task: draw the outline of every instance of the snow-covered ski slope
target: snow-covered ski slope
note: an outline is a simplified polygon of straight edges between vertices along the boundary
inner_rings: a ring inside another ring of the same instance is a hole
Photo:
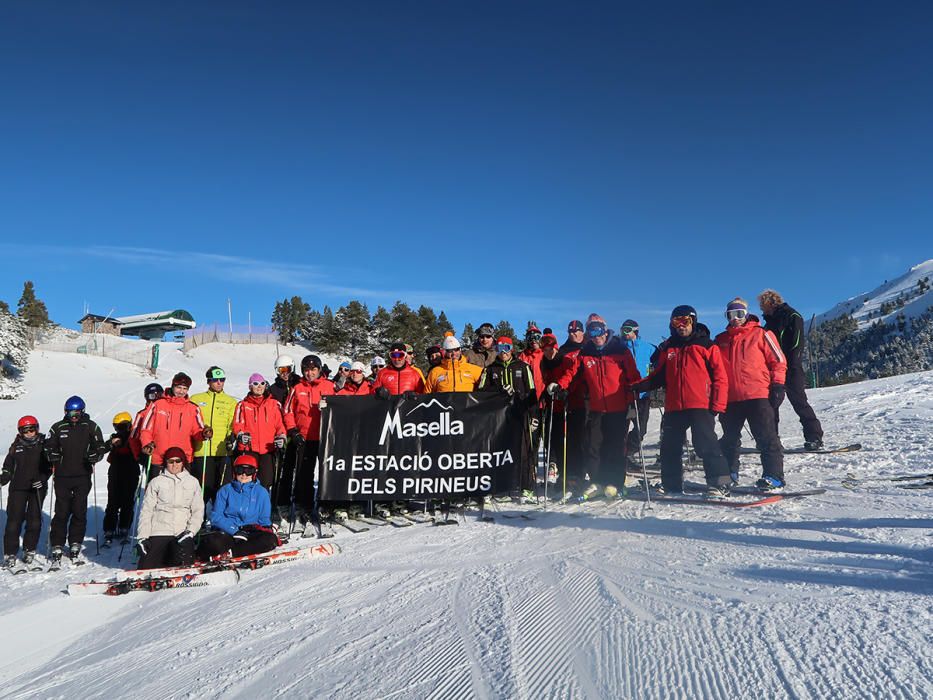
[[[925,279],[933,284],[933,258],[914,266],[902,275],[881,285],[872,291],[858,295],[838,304],[828,311],[815,317],[815,323],[818,325],[846,314],[857,320],[859,331],[879,320],[886,323],[892,323],[899,314],[903,313],[906,318],[913,318],[927,311],[933,304],[933,288],[928,284],[925,293],[919,293],[918,282]],[[881,306],[886,303],[894,304],[900,296],[905,302],[902,308],[895,307],[888,313],[881,315]]]
[[[380,527],[359,535],[337,530],[342,555],[245,573],[237,586],[73,599],[62,593],[67,583],[106,575],[115,565],[116,551],[97,556],[89,539],[89,564],[57,573],[0,576],[0,685],[4,697],[119,698],[245,697],[372,698],[917,698],[933,696],[933,490],[912,491],[872,478],[933,471],[933,373],[922,373],[811,392],[830,444],[862,442],[862,452],[833,456],[788,455],[787,472],[791,488],[826,486],[827,494],[742,510],[627,502],[610,509],[543,513],[527,510],[534,520],[497,517],[495,523],[464,522],[458,527]],[[134,408],[146,377],[101,358],[32,358],[24,399],[0,404],[4,433],[12,434],[11,418],[29,409],[47,423],[58,415],[62,397],[80,389],[88,394],[89,407]],[[165,357],[166,369],[187,366],[197,383],[212,360],[234,373],[268,366],[272,359],[249,356],[249,349],[206,346],[192,360]],[[786,404],[781,420],[787,446],[802,444],[799,425]],[[757,477],[757,457],[744,456],[743,483]],[[99,465],[98,504],[105,505],[105,465]],[[864,482],[852,490],[840,484],[848,472]],[[652,413],[649,443],[657,443],[657,413]]]

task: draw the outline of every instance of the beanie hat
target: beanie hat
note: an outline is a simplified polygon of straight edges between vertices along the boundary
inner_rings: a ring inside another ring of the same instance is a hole
[[[354,361],[350,367],[351,372],[356,371],[365,372],[365,366],[362,362]]]
[[[184,386],[190,388],[192,381],[190,377],[183,372],[179,372],[172,378],[172,386]]]
[[[217,366],[212,366],[206,371],[205,376],[208,381],[220,379],[225,379],[226,377],[224,370]]]
[[[511,338],[507,336],[502,336],[497,339],[497,345],[502,344],[514,345],[513,344],[513,342]]]
[[[459,341],[455,336],[449,336],[444,338],[443,345],[444,350],[453,350],[460,349],[461,345]]]
[[[180,447],[175,446],[167,448],[163,454],[162,460],[164,465],[169,459],[176,458],[180,458],[186,467],[188,464],[188,459],[184,451]]]
[[[251,386],[254,383],[265,383],[266,381],[263,376],[259,373],[254,373],[250,375],[248,382]]]
[[[743,310],[747,312],[748,308],[748,303],[743,299],[737,297],[731,301],[727,304],[726,311]]]
[[[556,336],[551,333],[547,333],[542,336],[541,343],[542,348],[547,347],[553,346],[557,346],[558,342]]]
[[[476,332],[478,336],[479,335],[494,335],[494,326],[490,323],[487,322],[480,325]]]
[[[407,352],[406,345],[401,342],[394,342],[390,347],[390,352],[394,352],[398,351],[403,352]]]
[[[301,368],[302,372],[303,372],[310,368],[315,367],[319,369],[323,369],[321,360],[318,356],[313,354],[308,355],[304,356],[301,362]]]
[[[631,327],[637,329],[640,325],[635,321],[631,319],[627,319],[623,322],[622,326],[624,327],[626,326]]]
[[[371,362],[371,367],[384,367],[386,363],[382,357],[378,356],[374,356]]]
[[[349,369],[351,367],[351,363],[348,361],[344,361],[340,363],[339,368],[345,368]]]
[[[406,344],[405,343],[404,348],[407,354],[412,355],[414,351],[414,347],[410,344]]]
[[[603,317],[595,313],[591,313],[587,319],[586,326],[588,327],[594,323],[599,323],[605,326],[607,325]]]
[[[689,305],[678,305],[672,310],[670,318],[672,319],[679,316],[691,316],[695,322],[697,318],[697,314],[695,308]]]
[[[583,323],[579,320],[571,320],[568,325],[568,333],[573,332],[580,332],[584,331]]]
[[[434,354],[440,354],[441,350],[440,346],[436,345],[432,345],[426,349],[426,356],[429,357]]]

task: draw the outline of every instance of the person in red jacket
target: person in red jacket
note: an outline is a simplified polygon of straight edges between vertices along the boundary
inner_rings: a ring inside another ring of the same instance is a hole
[[[589,398],[589,410],[586,421],[583,447],[585,470],[591,481],[584,495],[595,493],[599,485],[623,487],[625,478],[625,438],[629,405],[635,398],[628,386],[642,379],[630,351],[611,331],[602,317],[591,313],[586,324],[587,340],[570,370],[548,386],[548,393],[555,397],[565,397],[568,389],[576,376],[581,376],[586,385]]]
[[[195,444],[211,438],[213,434],[212,428],[204,424],[199,407],[187,398],[192,379],[187,374],[180,372],[173,377],[171,387],[172,397],[166,396],[153,402],[148,409],[143,419],[139,434],[143,454],[153,457],[149,473],[149,481],[162,470],[164,451],[171,447],[179,447],[185,452],[187,463],[191,462],[195,449]]]
[[[586,414],[586,386],[582,376],[576,376],[569,388],[566,403],[567,417],[567,472],[575,478],[582,478],[584,462],[582,447],[584,441]],[[572,367],[583,346],[585,338],[584,323],[580,320],[574,319],[568,323],[567,340],[559,347],[557,356],[563,361],[568,361]]]
[[[542,333],[534,323],[529,323],[525,336],[525,349],[518,355],[518,359],[524,362],[531,367],[538,397],[540,396],[544,389],[543,379],[540,365],[543,354],[541,346]]]
[[[391,345],[389,365],[380,371],[373,385],[373,392],[377,398],[385,399],[392,395],[398,395],[410,392],[417,394],[425,394],[425,386],[423,374],[407,362],[407,355],[405,344],[398,342]]]
[[[135,459],[140,462],[143,467],[148,463],[148,456],[143,454],[142,449],[142,444],[139,437],[139,433],[141,428],[144,416],[153,402],[165,395],[163,387],[157,383],[149,383],[144,390],[144,394],[145,406],[137,412],[131,424],[129,442],[129,446]]]
[[[550,483],[556,483],[559,474],[564,473],[564,430],[566,401],[560,398],[556,398],[545,392],[543,396],[545,409],[542,415],[542,426],[544,443],[548,452],[548,479]],[[542,355],[540,367],[545,386],[557,382],[564,373],[572,371],[574,359],[568,356],[560,357],[556,335],[544,334],[541,341]]]
[[[365,367],[363,363],[357,361],[352,363],[346,380],[343,387],[335,393],[338,397],[347,395],[358,396],[366,396],[371,394],[372,390],[370,384],[364,379]]]
[[[268,390],[268,383],[260,373],[254,373],[249,378],[249,394],[237,404],[234,413],[231,432],[235,439],[238,453],[251,452],[256,459],[259,482],[271,492],[276,478],[275,455],[277,451],[285,449],[286,432],[281,405]],[[224,476],[218,487],[233,480],[232,470]]]
[[[710,339],[706,327],[698,324],[696,310],[687,304],[673,308],[670,321],[671,336],[664,344],[655,367],[646,379],[631,386],[635,392],[648,391],[665,385],[665,413],[660,452],[662,479],[659,489],[662,493],[679,493],[683,491],[682,449],[687,428],[691,430],[694,447],[703,460],[708,497],[723,498],[729,495],[731,482],[728,464],[723,455],[715,433],[714,417],[725,412],[728,398],[728,377],[719,349]]]
[[[726,308],[727,330],[716,336],[714,343],[719,347],[728,376],[729,386],[727,410],[719,419],[724,433],[719,442],[730,469],[733,482],[738,482],[739,456],[742,429],[746,421],[760,450],[763,475],[755,484],[762,490],[780,489],[784,487],[783,450],[775,425],[774,410],[783,398],[785,376],[787,364],[779,343],[773,332],[761,328],[758,317],[748,314],[748,303],[739,297],[730,301]]]
[[[318,356],[313,354],[304,356],[301,362],[302,380],[292,388],[286,401],[284,413],[285,425],[289,439],[296,444],[297,451],[296,462],[291,468],[298,470],[294,474],[296,504],[306,512],[302,515],[312,512],[314,501],[314,487],[320,437],[321,417],[320,404],[322,397],[335,395],[334,383],[322,376],[322,362]],[[280,494],[281,506],[290,503],[291,490],[283,487]],[[290,486],[291,474],[283,473],[284,482]]]

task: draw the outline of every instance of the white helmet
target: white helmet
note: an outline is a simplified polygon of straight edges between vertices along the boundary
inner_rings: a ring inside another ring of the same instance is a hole
[[[292,368],[296,365],[294,361],[289,355],[282,355],[278,356],[275,362],[274,369],[278,369],[284,367],[288,367]]]

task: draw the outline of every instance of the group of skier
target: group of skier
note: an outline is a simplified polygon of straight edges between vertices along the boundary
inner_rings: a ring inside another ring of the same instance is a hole
[[[651,390],[665,388],[660,454],[661,481],[652,487],[667,494],[683,491],[683,450],[687,428],[704,467],[709,497],[725,498],[738,478],[740,436],[746,421],[760,450],[763,474],[756,484],[762,491],[784,487],[783,450],[778,434],[778,409],[786,395],[802,420],[807,450],[822,447],[822,429],[806,399],[802,366],[803,320],[773,289],[759,294],[765,328],[740,297],[727,303],[726,328],[713,339],[692,306],[677,306],[670,315],[670,337],[656,347],[640,339],[638,322],[626,319],[617,336],[599,314],[568,322],[566,342],[560,344],[551,329],[529,324],[520,353],[510,337],[496,336],[492,324],[480,324],[472,347],[465,349],[451,333],[426,351],[427,376],[415,365],[412,347],[400,341],[389,346],[388,361],[374,357],[368,375],[362,361],[342,363],[333,381],[318,355],[305,355],[296,374],[294,360],[285,354],[276,358],[272,383],[257,372],[250,376],[247,396],[239,401],[224,392],[226,374],[216,365],[206,371],[207,391],[189,396],[192,378],[179,371],[166,389],[154,382],[144,389],[145,406],[133,418],[124,411],[113,417],[113,432],[106,441],[79,396],[65,401],[65,415],[43,435],[34,416],[24,416],[3,465],[0,483],[10,485],[4,539],[5,566],[14,567],[22,532],[23,564],[32,565],[40,534],[43,503],[54,473],[54,503],[49,538],[49,561],[54,567],[66,552],[74,560],[81,555],[95,463],[108,456],[108,498],[103,526],[105,547],[118,537],[126,543],[135,519],[141,569],[265,551],[279,543],[273,525],[290,505],[290,518],[308,519],[315,510],[314,478],[319,449],[322,399],[328,396],[372,396],[376,401],[403,394],[486,391],[503,392],[525,408],[528,418],[523,447],[522,488],[535,488],[535,449],[542,438],[549,460],[546,478],[553,483],[563,470],[570,489],[585,495],[623,486],[647,429]],[[718,415],[724,434],[717,440],[713,423]]]

